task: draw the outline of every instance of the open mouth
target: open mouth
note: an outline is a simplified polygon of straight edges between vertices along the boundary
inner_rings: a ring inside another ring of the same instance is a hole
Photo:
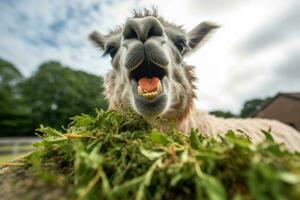
[[[137,84],[137,95],[141,96],[149,100],[152,100],[164,93],[162,81],[165,76],[167,76],[167,71],[163,68],[148,60],[144,60],[138,67],[131,71],[129,75],[130,79],[135,81]]]

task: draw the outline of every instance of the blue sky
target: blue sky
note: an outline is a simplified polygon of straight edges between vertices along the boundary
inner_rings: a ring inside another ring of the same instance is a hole
[[[212,21],[222,26],[197,52],[186,59],[187,63],[197,66],[198,86],[198,107],[207,110],[222,109],[238,112],[244,101],[253,98],[261,98],[281,92],[291,92],[300,91],[300,19],[300,1],[294,0],[254,0],[248,1],[226,0],[179,0],[175,1],[161,0],[130,0],[126,1],[108,0],[53,0],[49,1],[41,0],[1,0],[0,5],[1,9],[0,16],[0,57],[13,62],[26,77],[32,74],[42,62],[49,60],[57,60],[65,65],[99,75],[104,75],[110,68],[110,62],[108,58],[102,58],[100,53],[87,39],[88,34],[95,29],[105,34],[117,25],[124,23],[131,14],[132,9],[155,6],[159,9],[161,15],[171,21],[183,25],[188,30],[205,20]]]

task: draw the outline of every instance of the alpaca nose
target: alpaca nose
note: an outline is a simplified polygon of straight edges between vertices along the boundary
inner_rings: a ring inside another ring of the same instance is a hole
[[[137,39],[143,42],[144,42],[151,37],[158,36],[163,36],[164,30],[162,25],[157,18],[156,18],[152,16],[146,16],[148,17],[140,18],[132,18],[127,21],[124,27],[123,31],[123,35],[124,39]]]

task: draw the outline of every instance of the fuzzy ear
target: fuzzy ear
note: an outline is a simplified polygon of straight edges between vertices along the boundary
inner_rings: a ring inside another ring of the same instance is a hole
[[[100,33],[96,31],[92,32],[89,36],[89,39],[98,47],[100,47],[103,51],[105,47],[105,36],[104,36]]]
[[[188,31],[189,44],[188,44],[191,49],[194,49],[201,45],[199,45],[214,29],[219,28],[219,26],[215,24],[207,22],[202,22],[189,32]]]

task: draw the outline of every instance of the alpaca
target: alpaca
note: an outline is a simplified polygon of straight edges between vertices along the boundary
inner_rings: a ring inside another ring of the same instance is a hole
[[[195,51],[205,40],[209,34],[219,27],[215,24],[207,22],[202,22],[190,31],[186,32],[182,27],[169,22],[159,16],[157,10],[150,11],[146,9],[143,11],[134,11],[133,17],[129,18],[124,25],[120,26],[106,35],[104,35],[96,31],[90,34],[90,38],[97,47],[104,51],[104,55],[110,55],[113,68],[106,76],[105,81],[105,94],[109,102],[109,109],[117,110],[121,112],[129,109],[134,111],[149,121],[155,121],[158,126],[162,129],[166,129],[172,126],[186,134],[189,134],[191,128],[196,128],[202,133],[215,137],[219,134],[225,133],[229,130],[233,130],[246,135],[255,143],[259,143],[265,138],[261,130],[271,130],[274,140],[285,145],[291,151],[300,151],[300,133],[294,129],[282,123],[275,120],[259,119],[228,119],[218,118],[204,112],[196,111],[194,103],[196,97],[195,93],[196,87],[195,88],[196,77],[194,73],[194,67],[187,64],[183,61],[184,56]]]

